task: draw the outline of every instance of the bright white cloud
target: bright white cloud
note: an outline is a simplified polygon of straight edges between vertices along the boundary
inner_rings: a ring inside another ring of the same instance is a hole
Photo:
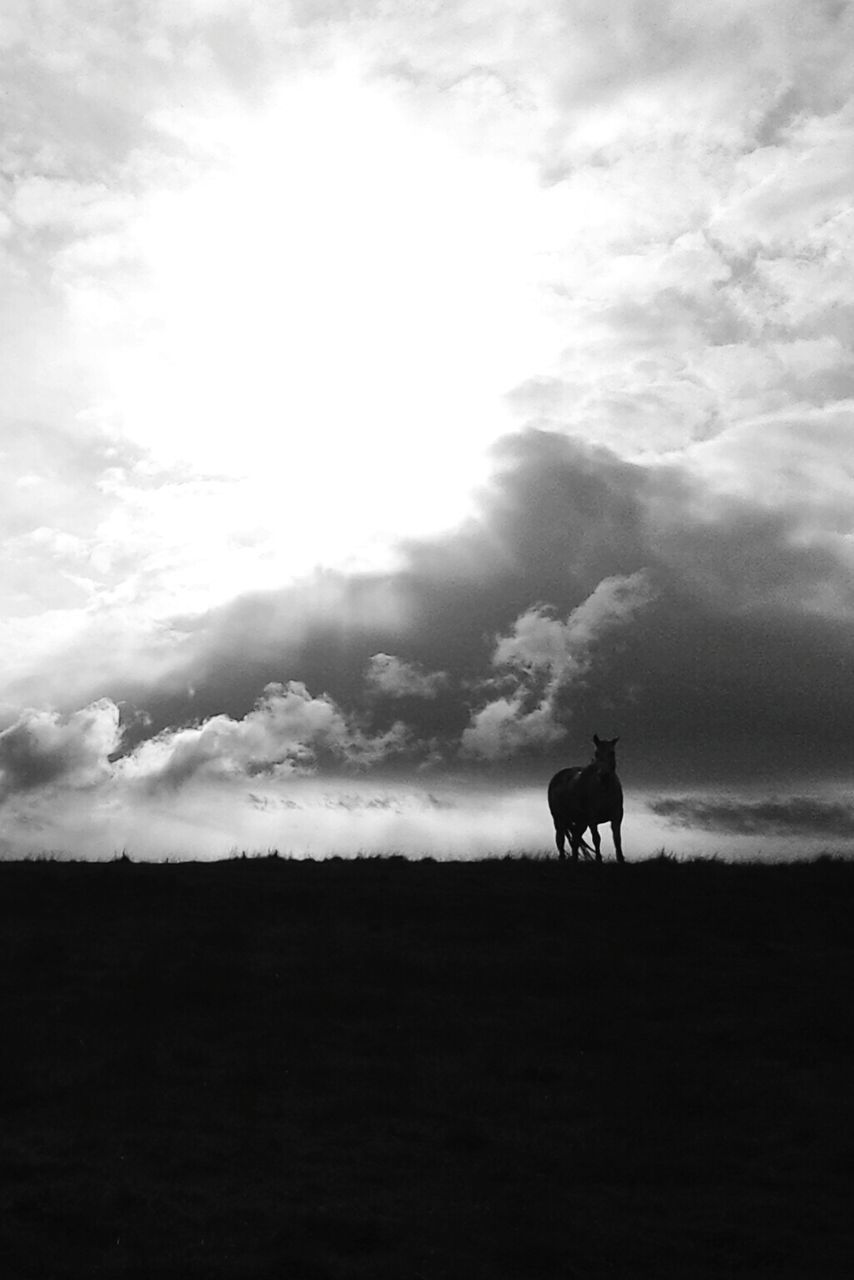
[[[517,618],[510,634],[498,638],[492,658],[493,666],[518,672],[526,677],[544,675],[550,680],[564,681],[589,663],[592,646],[608,631],[630,621],[638,610],[655,598],[655,592],[645,570],[628,576],[615,576],[604,579],[585,600],[570,613],[565,621],[555,618],[545,606],[535,606]]]
[[[562,621],[544,606],[535,606],[517,618],[510,634],[497,639],[492,660],[494,669],[509,674],[513,691],[490,701],[474,713],[462,736],[462,754],[492,760],[504,759],[528,748],[541,748],[562,739],[567,729],[558,706],[558,696],[564,696],[589,670],[595,658],[596,647],[610,633],[631,622],[637,612],[653,600],[656,593],[645,570],[632,575],[610,577],[600,582],[593,592]]]
[[[555,720],[551,700],[545,698],[531,709],[526,711],[524,693],[518,693],[510,697],[501,697],[493,700],[472,715],[470,723],[463,732],[461,743],[463,755],[491,760],[502,760],[527,749],[543,748],[560,740],[565,735],[565,727]]]
[[[105,698],[67,716],[51,711],[27,710],[11,725],[0,733],[0,802],[17,793],[59,784],[64,787],[85,788],[104,782],[110,775],[109,755],[118,748],[120,737],[118,708],[111,700]]]
[[[237,720],[225,715],[213,716],[197,727],[170,729],[144,742],[121,763],[120,773],[126,779],[140,781],[151,789],[179,787],[198,775],[249,778],[263,774],[286,775],[295,771],[311,771],[323,755],[335,762],[363,767],[375,764],[409,746],[407,728],[399,722],[383,733],[372,735],[364,731],[343,712],[328,695],[313,697],[301,682],[291,681],[287,685],[269,684],[252,712]]]

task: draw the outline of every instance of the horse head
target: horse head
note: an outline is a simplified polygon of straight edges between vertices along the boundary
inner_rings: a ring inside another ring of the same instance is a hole
[[[597,774],[603,782],[611,779],[616,773],[616,764],[615,749],[619,736],[609,740],[600,738],[595,733],[593,739],[595,750],[592,763],[596,766]]]

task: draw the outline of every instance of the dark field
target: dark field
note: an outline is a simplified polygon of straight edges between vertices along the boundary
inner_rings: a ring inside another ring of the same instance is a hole
[[[854,1276],[854,862],[768,866],[667,862],[573,866],[527,860],[445,864],[374,860],[304,863],[263,859],[201,865],[0,864],[3,1029],[0,1158],[0,1276],[16,1277],[279,1277],[297,1280],[464,1280],[468,1277],[833,1278]]]

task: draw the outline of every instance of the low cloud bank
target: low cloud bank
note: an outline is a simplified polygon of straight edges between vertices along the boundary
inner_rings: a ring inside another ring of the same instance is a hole
[[[543,791],[444,782],[421,790],[417,782],[397,785],[352,778],[342,781],[294,775],[286,779],[264,779],[262,787],[248,791],[244,781],[234,778],[213,779],[199,775],[178,790],[159,790],[155,795],[119,782],[93,795],[65,790],[53,794],[50,804],[40,804],[35,793],[15,797],[3,810],[0,857],[19,857],[43,854],[86,859],[108,859],[125,850],[133,859],[220,859],[237,853],[264,854],[276,849],[282,856],[322,858],[331,856],[394,855],[448,859],[500,856],[513,852],[553,853],[552,831]]]
[[[847,838],[854,836],[854,804],[804,796],[750,800],[687,796],[651,800],[648,805],[650,810],[673,826],[736,835],[801,835],[815,837]]]

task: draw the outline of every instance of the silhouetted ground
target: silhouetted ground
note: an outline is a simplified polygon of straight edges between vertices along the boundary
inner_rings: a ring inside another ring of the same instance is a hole
[[[463,1280],[467,1277],[846,1278],[854,1274],[854,1030],[854,864],[839,862],[774,866],[657,862],[602,867],[521,860],[442,864],[395,859],[304,863],[267,859],[208,864],[0,864],[2,1022],[0,1170],[0,1273],[5,1277],[279,1277],[297,1280]]]

